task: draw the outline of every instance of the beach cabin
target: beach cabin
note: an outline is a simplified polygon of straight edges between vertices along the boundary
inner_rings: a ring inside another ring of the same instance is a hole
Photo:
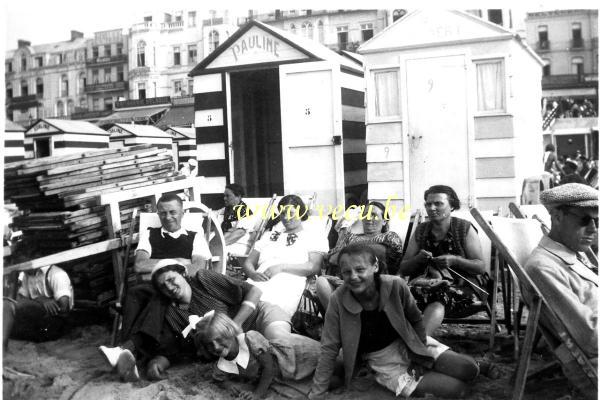
[[[158,148],[165,148],[172,149],[173,140],[171,136],[163,131],[151,125],[127,124],[122,124],[118,123],[111,126],[108,130],[110,137],[110,148],[116,148],[144,144],[150,144]]]
[[[30,128],[25,131],[25,158],[39,158],[49,156],[55,156],[89,151],[93,149],[105,149],[109,147],[109,133],[90,122],[59,119],[39,119]]]
[[[5,120],[4,150],[4,164],[11,162],[23,160],[25,158],[24,137],[24,132],[27,130],[22,126],[10,120]]]
[[[239,29],[188,74],[193,77],[195,122],[198,160],[198,174],[206,177],[207,190],[202,195],[203,202],[212,207],[222,207],[222,194],[226,183],[234,182],[245,186],[248,197],[269,197],[274,193],[317,193],[319,204],[343,204],[346,191],[359,194],[366,188],[366,175],[364,111],[364,86],[362,65],[357,58],[338,54],[317,42],[252,20]]]
[[[465,12],[446,10],[417,10],[409,13],[359,47],[358,52],[364,56],[367,103],[366,137],[369,198],[383,200],[394,195],[397,205],[409,208],[423,208],[423,192],[433,184],[446,184],[454,188],[465,206],[476,206],[482,209],[506,208],[511,201],[519,201],[524,177],[541,173],[543,150],[540,112],[542,61],[517,34]]]
[[[164,131],[171,136],[173,141],[173,151],[176,157],[174,160],[179,166],[179,163],[186,162],[190,159],[197,159],[196,138],[196,133],[195,128],[189,127],[183,127],[171,126]]]

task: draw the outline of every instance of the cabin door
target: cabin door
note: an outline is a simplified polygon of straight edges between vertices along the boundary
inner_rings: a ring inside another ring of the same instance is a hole
[[[342,127],[341,122],[341,93],[338,81],[339,69],[326,62],[309,62],[279,66],[281,109],[282,140],[285,193],[308,194],[317,193],[317,203],[323,205],[327,211],[329,205],[344,204],[344,183],[343,150],[341,144]]]
[[[425,190],[432,185],[441,184],[451,186],[457,193],[463,205],[469,204],[470,192],[467,101],[467,89],[465,57],[461,55],[455,55],[405,60],[405,71],[407,115],[408,122],[405,137],[408,150],[410,189],[409,205],[412,209],[423,207],[423,195]]]

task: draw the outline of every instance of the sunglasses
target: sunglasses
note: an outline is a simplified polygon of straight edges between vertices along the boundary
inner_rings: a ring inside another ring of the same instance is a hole
[[[589,215],[580,215],[572,212],[566,209],[565,213],[568,214],[578,217],[579,219],[578,223],[581,227],[585,227],[589,226],[590,222],[594,221],[595,226],[597,229],[599,225],[599,218],[597,217],[592,217]]]

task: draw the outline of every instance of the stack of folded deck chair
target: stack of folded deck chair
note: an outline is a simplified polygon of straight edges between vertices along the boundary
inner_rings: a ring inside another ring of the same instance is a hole
[[[16,204],[22,215],[14,218],[13,225],[23,232],[23,240],[36,246],[45,255],[98,242],[107,238],[107,224],[104,205],[99,204],[99,195],[168,182],[186,178],[177,172],[170,149],[158,149],[149,145],[135,146],[19,161],[5,165],[5,200]],[[75,284],[76,298],[82,299],[81,295],[101,305],[115,297],[110,254],[104,253],[66,264],[70,275]],[[128,229],[133,208],[144,208],[149,199],[140,198],[125,201],[120,204],[120,215],[123,229]]]

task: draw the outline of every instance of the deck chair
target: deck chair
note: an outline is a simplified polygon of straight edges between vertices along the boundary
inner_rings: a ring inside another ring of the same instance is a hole
[[[184,202],[184,210],[200,209],[202,212],[186,212],[182,220],[182,227],[194,231],[198,234],[204,235],[207,242],[216,235],[218,239],[217,243],[220,243],[220,246],[215,246],[215,253],[212,253],[213,249],[210,250],[213,255],[210,268],[220,273],[224,273],[224,253],[225,245],[220,226],[216,224],[214,216],[208,212],[211,211],[204,205],[200,203],[190,202]],[[161,227],[159,216],[155,213],[140,213],[140,233],[150,227]]]
[[[542,310],[550,323],[550,327],[546,326],[541,328],[542,334],[551,347],[556,350],[558,344],[565,344],[571,354],[577,362],[577,366],[589,380],[588,384],[597,389],[597,373],[590,362],[572,339],[563,323],[548,305],[543,296],[523,268],[525,262],[541,237],[541,231],[535,221],[524,219],[516,219],[495,217],[490,220],[492,225],[488,224],[477,209],[472,209],[471,213],[488,236],[509,268],[513,277],[518,283],[522,291],[529,294],[525,300],[529,311],[525,335],[516,373],[512,399],[516,400],[522,398],[525,386],[536,330],[539,326],[539,320]],[[550,328],[559,334],[556,336],[550,334]],[[570,364],[569,369],[574,367]]]

